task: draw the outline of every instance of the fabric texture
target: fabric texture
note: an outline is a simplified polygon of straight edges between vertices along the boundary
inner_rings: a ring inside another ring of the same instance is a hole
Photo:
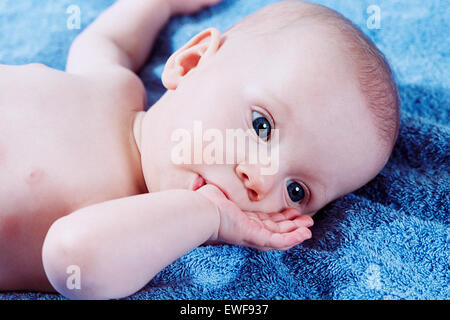
[[[316,2],[336,10],[351,20],[365,32],[385,54],[393,69],[402,99],[400,134],[392,156],[383,171],[365,186],[327,205],[314,217],[313,238],[285,252],[274,251],[262,252],[244,247],[225,245],[200,247],[186,254],[164,269],[143,289],[127,299],[449,299],[449,203],[450,79],[449,2],[436,0],[425,1],[415,0],[348,0],[321,0]],[[0,64],[19,64],[39,62],[63,70],[70,45],[74,37],[114,1],[110,0],[20,0],[0,0]],[[212,26],[223,32],[237,21],[274,0],[224,0],[222,3],[193,15],[174,17],[161,32],[147,64],[140,74],[147,88],[149,105],[156,101],[164,91],[160,79],[163,66],[169,55],[198,32]],[[30,292],[0,292],[0,299],[64,299],[61,295]],[[81,29],[67,29],[68,10],[69,5],[79,5],[81,16]],[[368,23],[372,12],[368,7],[377,4],[381,14],[380,29],[370,29]]]

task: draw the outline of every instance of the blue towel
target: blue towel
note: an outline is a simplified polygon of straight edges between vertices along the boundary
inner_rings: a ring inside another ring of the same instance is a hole
[[[361,28],[383,51],[391,64],[399,85],[402,102],[399,138],[389,162],[380,174],[362,188],[329,204],[316,215],[313,238],[286,252],[262,252],[244,247],[224,245],[199,247],[183,256],[160,272],[144,289],[133,295],[129,299],[449,299],[449,162],[450,129],[449,124],[450,78],[449,3],[445,1],[397,0],[356,0],[352,1],[325,0],[316,2],[339,11]],[[114,1],[110,0],[21,0],[0,0],[0,63],[17,64],[40,62],[59,69],[63,69],[70,44],[76,35]],[[194,15],[173,18],[160,34],[149,62],[140,74],[146,85],[149,103],[156,101],[164,91],[160,81],[163,64],[170,54],[203,28],[213,26],[223,31],[245,16],[275,0],[226,0],[222,3]],[[24,292],[0,293],[0,299],[62,299],[61,295]],[[73,3],[81,8],[81,29],[67,29],[67,9]],[[373,4],[379,6],[381,17],[379,29],[371,29],[367,22],[372,12],[366,9]]]

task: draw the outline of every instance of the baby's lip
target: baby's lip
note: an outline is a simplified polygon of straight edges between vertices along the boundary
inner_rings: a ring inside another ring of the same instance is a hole
[[[206,184],[206,183],[202,176],[201,175],[197,175],[192,184],[191,189],[191,190],[195,191],[197,190]]]

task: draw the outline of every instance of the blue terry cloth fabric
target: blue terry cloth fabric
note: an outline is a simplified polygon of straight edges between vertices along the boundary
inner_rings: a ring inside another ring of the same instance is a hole
[[[337,10],[358,25],[384,52],[393,68],[400,90],[402,102],[400,135],[390,161],[379,175],[362,188],[328,205],[315,216],[313,238],[286,252],[264,252],[237,246],[210,246],[200,247],[183,256],[160,272],[145,288],[128,299],[449,299],[449,200],[450,78],[449,3],[445,1],[397,0],[354,0],[350,1],[318,0],[316,2]],[[63,70],[71,40],[82,30],[68,30],[66,8],[73,3],[81,8],[81,29],[85,27],[113,1],[109,0],[21,0],[0,0],[0,64],[18,64],[38,62]],[[163,64],[170,54],[203,28],[213,26],[223,31],[245,16],[276,0],[225,0],[224,2],[194,15],[173,18],[160,34],[153,53],[141,75],[146,84],[149,103],[155,102],[164,91],[160,81]],[[0,299],[62,299],[61,295],[27,292],[0,293]],[[369,29],[367,23],[370,14],[366,9],[374,3],[381,9],[381,29]]]

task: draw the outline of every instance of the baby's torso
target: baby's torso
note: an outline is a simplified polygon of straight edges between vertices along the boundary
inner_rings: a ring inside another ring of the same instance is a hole
[[[136,166],[136,155],[132,152],[134,145],[132,130],[133,119],[143,102],[138,100],[134,94],[128,94],[126,81],[112,82],[104,85],[95,80],[68,74],[38,65],[30,65],[17,67],[0,66],[0,231],[15,237],[27,234],[30,238],[34,232],[38,238],[42,238],[51,222],[62,216],[88,205],[112,199],[133,195],[142,192],[141,169]],[[134,103],[134,110],[129,106]]]

